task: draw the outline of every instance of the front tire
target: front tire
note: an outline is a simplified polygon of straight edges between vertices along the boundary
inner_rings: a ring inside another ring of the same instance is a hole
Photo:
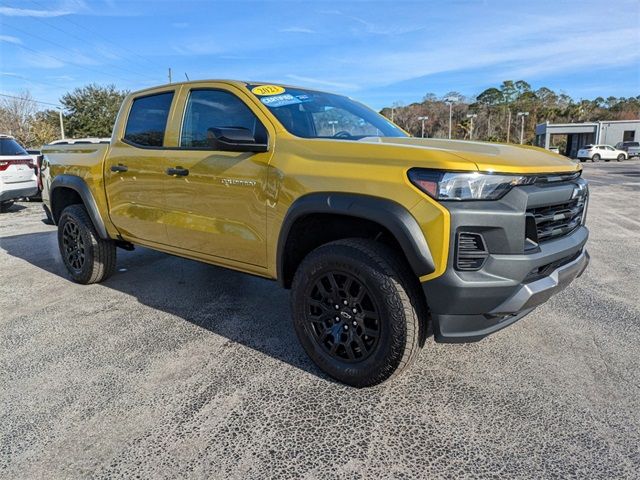
[[[113,241],[100,238],[85,208],[81,205],[74,204],[67,207],[63,210],[58,223],[58,240],[60,252],[64,263],[73,281],[83,284],[96,283],[106,279],[114,272],[116,264],[116,247]]]
[[[355,387],[373,386],[399,374],[409,367],[416,359],[426,336],[424,305],[418,283],[405,262],[386,246],[374,241],[362,239],[346,239],[323,245],[309,254],[298,268],[293,280],[291,301],[295,331],[303,347],[312,360],[326,373],[337,380]]]
[[[620,162],[624,160],[625,160],[625,155],[623,154],[619,154],[617,157],[617,161]]]

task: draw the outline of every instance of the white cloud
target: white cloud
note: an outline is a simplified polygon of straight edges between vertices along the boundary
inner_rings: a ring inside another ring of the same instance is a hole
[[[51,17],[56,17],[74,14],[87,10],[85,3],[81,0],[67,0],[59,4],[56,8],[46,9],[37,9],[19,8],[4,6],[0,6],[0,15],[15,17],[38,17],[42,18]]]
[[[337,82],[314,78],[292,74],[288,74],[286,77],[295,81],[303,82],[309,85],[315,86],[335,88],[343,90],[354,90],[359,87],[355,84],[345,83],[341,82]]]
[[[13,36],[7,35],[0,35],[0,42],[5,42],[20,45],[23,43],[19,38]]]
[[[291,26],[293,27],[289,27],[282,29],[280,29],[279,32],[286,33],[296,33],[315,34],[316,32],[317,31],[307,28],[295,26]]]

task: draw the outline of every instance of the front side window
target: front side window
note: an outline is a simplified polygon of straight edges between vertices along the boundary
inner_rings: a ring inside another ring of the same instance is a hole
[[[28,155],[25,149],[12,138],[0,138],[0,155],[7,156],[17,156]]]
[[[172,92],[167,92],[147,96],[134,99],[129,115],[124,136],[125,140],[136,145],[146,147],[162,147],[164,142],[164,137],[169,113],[174,93]]]
[[[305,138],[336,138],[348,140],[357,140],[367,137],[407,137],[403,131],[385,118],[367,107],[347,97],[323,92],[276,86],[262,86],[248,85],[249,90],[261,101],[287,130],[294,135]]]
[[[255,139],[256,143],[267,144],[267,131],[260,121],[247,105],[232,93],[222,90],[203,89],[191,91],[187,102],[181,136],[181,147],[187,148],[218,149],[214,131],[221,128],[231,128],[247,130]]]

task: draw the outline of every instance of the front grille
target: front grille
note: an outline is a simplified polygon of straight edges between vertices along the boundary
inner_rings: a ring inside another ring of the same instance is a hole
[[[528,238],[536,243],[540,243],[570,234],[581,225],[586,202],[586,196],[581,196],[566,203],[528,209],[527,214],[533,217],[535,222],[536,238]],[[527,237],[531,236],[531,233],[527,232]]]

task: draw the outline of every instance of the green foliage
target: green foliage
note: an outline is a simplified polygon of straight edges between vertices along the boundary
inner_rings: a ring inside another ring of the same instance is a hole
[[[555,122],[582,122],[602,120],[623,120],[640,118],[640,96],[627,98],[598,97],[593,100],[583,100],[575,101],[565,93],[557,93],[545,86],[535,90],[524,80],[506,80],[498,87],[488,88],[479,94],[474,101],[461,101],[455,104],[452,109],[453,138],[470,138],[489,141],[504,141],[519,142],[520,129],[524,120],[524,143],[533,143],[535,136],[535,125],[546,121]],[[429,120],[425,124],[426,136],[443,138],[448,135],[449,107],[444,100],[456,92],[452,92],[439,98],[431,93],[425,95],[422,102],[404,106],[394,105],[393,110],[394,121],[415,136],[421,135],[421,124],[417,120],[417,116],[428,116]],[[467,117],[468,112],[477,114],[472,129]],[[384,108],[381,113],[391,119],[392,108]],[[517,117],[517,112],[528,112],[529,116]]]
[[[92,137],[110,137],[121,104],[127,92],[117,90],[114,85],[100,86],[96,84],[91,84],[84,87],[78,88],[64,95],[60,100],[65,110],[65,124],[66,136],[71,138]]]

